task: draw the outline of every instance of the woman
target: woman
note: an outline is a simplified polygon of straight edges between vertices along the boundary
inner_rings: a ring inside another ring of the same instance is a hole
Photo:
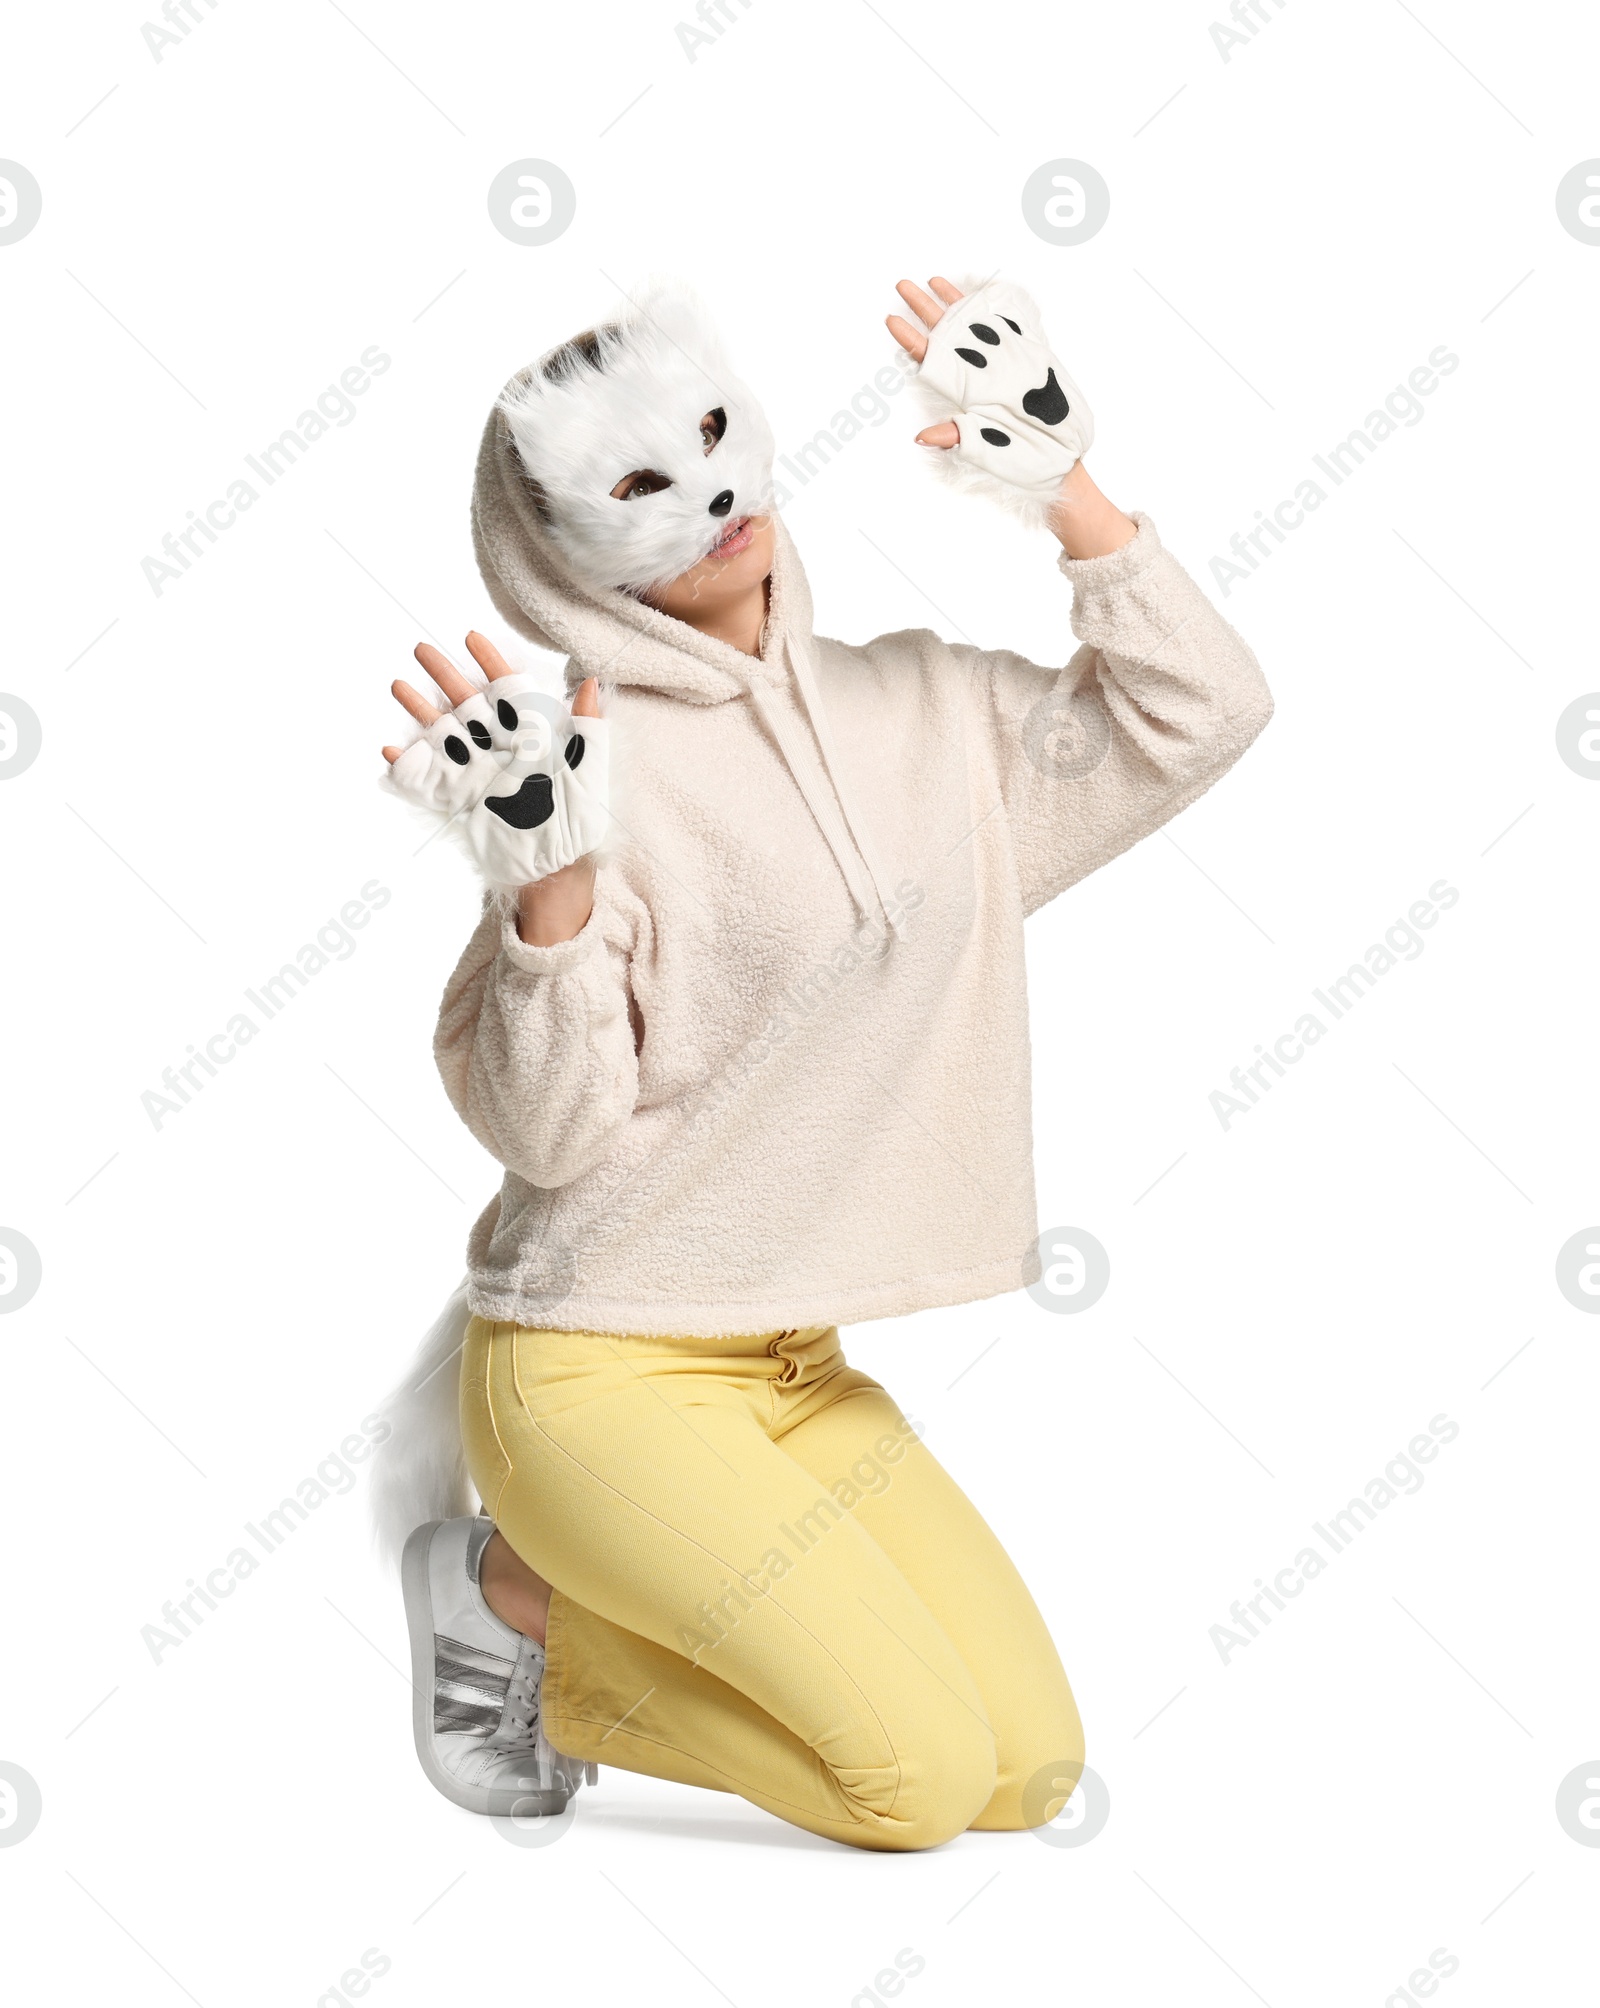
[[[1082,1772],[1082,1731],[1069,1685],[1040,1613],[995,1537],[883,1388],[844,1362],[836,1325],[986,1298],[1038,1278],[1022,919],[1196,799],[1262,730],[1272,704],[1253,657],[1139,517],[1113,507],[1081,464],[1093,422],[1022,294],[934,280],[887,323],[943,417],[918,434],[960,485],[984,489],[1057,537],[1081,647],[1061,670],[911,631],[852,646],[813,635],[805,576],[771,498],[771,433],[690,299],[670,289],[552,353],[508,385],[484,435],[473,505],[477,554],[493,599],[513,628],[568,655],[569,715],[471,634],[482,690],[426,645],[415,652],[451,709],[394,686],[422,736],[384,752],[400,789],[450,819],[490,884],[482,920],[444,994],[435,1053],[452,1102],[507,1175],[473,1232],[460,1321],[459,1433],[483,1509],[417,1527],[405,1551],[424,1767],[442,1791],[481,1812],[557,1808],[598,1761],[738,1794],[813,1832],[868,1849],[923,1849],[970,1828],[1012,1830],[1047,1820]]]

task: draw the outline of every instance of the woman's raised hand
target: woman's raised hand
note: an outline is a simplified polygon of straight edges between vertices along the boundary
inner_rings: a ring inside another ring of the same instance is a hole
[[[455,708],[475,693],[476,688],[456,669],[442,651],[428,643],[419,643],[414,657]],[[491,681],[517,674],[491,642],[475,630],[465,636],[467,649]],[[409,684],[398,678],[391,686],[392,695],[413,718],[426,727],[435,724],[443,714]],[[592,677],[579,686],[572,703],[572,716],[599,717],[598,680]],[[392,765],[401,757],[402,748],[387,744],[382,750],[384,759]]]
[[[1101,494],[1081,461],[1094,437],[1093,416],[1082,393],[1052,352],[1036,306],[1016,289],[990,279],[965,295],[947,279],[933,277],[928,291],[905,279],[895,288],[920,325],[894,314],[886,317],[889,332],[918,365],[918,380],[954,413],[950,418],[926,426],[916,435],[917,443],[944,450],[949,473],[962,484],[985,493],[1028,521],[1050,529],[1073,559],[1108,555],[1136,535],[1136,525]]]
[[[896,314],[887,317],[887,327],[898,343],[920,364],[926,355],[928,347],[927,330],[937,325],[946,307],[955,305],[963,296],[951,282],[934,276],[929,283],[937,300],[910,280],[897,282],[896,290],[922,324],[919,328]],[[948,449],[959,444],[959,431],[954,421],[946,421],[924,429],[915,436],[917,443]]]
[[[393,791],[442,818],[493,888],[518,892],[522,938],[544,944],[572,937],[586,921],[592,906],[593,852],[608,826],[608,729],[600,714],[597,679],[590,677],[579,686],[570,709],[541,691],[532,678],[513,669],[487,638],[473,631],[466,639],[467,650],[488,679],[482,689],[463,676],[440,650],[424,642],[415,649],[416,659],[450,704],[442,711],[407,682],[395,681],[392,695],[424,729],[411,745],[383,747]]]

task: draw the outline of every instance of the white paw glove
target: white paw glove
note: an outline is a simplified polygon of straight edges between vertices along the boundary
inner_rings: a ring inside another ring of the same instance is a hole
[[[531,677],[515,674],[494,679],[430,725],[389,767],[388,784],[405,799],[446,819],[489,885],[506,890],[539,880],[598,847],[608,828],[608,726],[604,718],[574,717],[562,703],[538,690]]]
[[[1094,440],[1093,418],[1084,396],[1049,349],[1037,308],[1021,291],[1002,282],[988,282],[947,307],[927,336],[928,347],[917,376],[925,409],[940,418],[955,420],[961,442],[940,454],[963,484],[987,489],[998,501],[1031,501],[1041,512],[1054,498],[1061,481]]]

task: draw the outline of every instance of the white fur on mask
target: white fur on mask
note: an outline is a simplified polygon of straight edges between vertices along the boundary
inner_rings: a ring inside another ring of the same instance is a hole
[[[758,401],[730,369],[702,303],[682,285],[661,282],[640,295],[614,320],[595,331],[595,362],[569,350],[523,371],[499,400],[524,467],[543,493],[550,537],[573,572],[589,586],[643,592],[677,577],[710,553],[732,522],[771,511],[774,440]],[[667,478],[671,485],[627,501],[611,494],[624,476],[647,470]],[[707,454],[700,426],[705,415],[720,409],[726,419],[723,435]],[[731,502],[714,515],[710,506],[731,491]]]

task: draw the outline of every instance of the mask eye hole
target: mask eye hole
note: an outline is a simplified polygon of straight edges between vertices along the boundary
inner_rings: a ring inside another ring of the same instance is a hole
[[[717,407],[707,413],[700,422],[700,431],[703,443],[704,451],[708,455],[724,436],[727,429],[727,421],[725,408]]]
[[[613,499],[628,501],[650,495],[666,489],[672,485],[671,478],[656,471],[647,469],[633,471],[622,479],[610,492]]]

